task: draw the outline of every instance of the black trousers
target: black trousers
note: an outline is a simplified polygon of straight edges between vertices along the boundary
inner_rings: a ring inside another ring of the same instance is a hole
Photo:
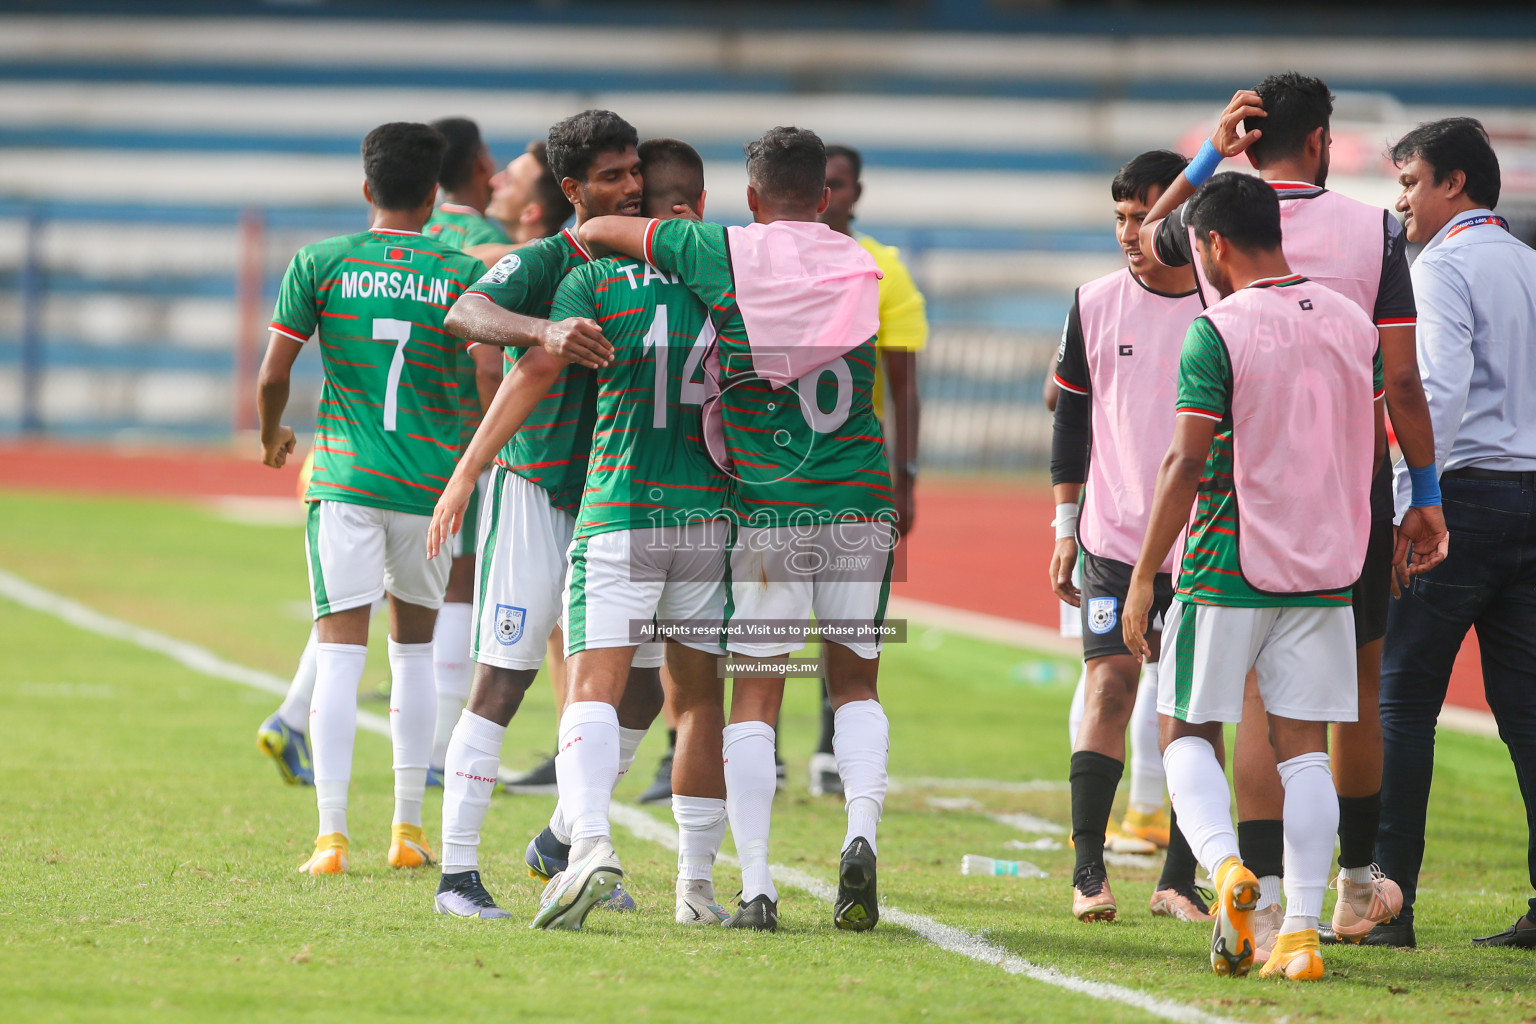
[[[1432,778],[1436,721],[1445,699],[1454,660],[1469,628],[1477,630],[1486,698],[1511,757],[1526,810],[1529,880],[1536,891],[1536,473],[1506,474],[1500,479],[1462,477],[1453,470],[1442,480],[1443,506],[1451,538],[1446,561],[1413,581],[1408,591],[1391,605],[1384,648],[1380,706],[1384,743],[1382,808],[1376,855],[1383,872],[1403,888],[1405,919],[1410,921],[1425,845],[1425,818]],[[1530,913],[1536,921],[1536,897],[1530,898]]]

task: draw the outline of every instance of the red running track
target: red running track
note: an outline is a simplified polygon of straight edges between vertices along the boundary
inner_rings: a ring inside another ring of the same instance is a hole
[[[930,479],[919,485],[916,526],[905,547],[905,578],[894,585],[895,594],[950,607],[1021,620],[1053,628],[1059,624],[1058,604],[1045,582],[1052,546],[1054,505],[1048,488],[1039,484]],[[195,449],[134,450],[43,443],[0,446],[0,488],[167,497],[295,497],[298,462],[276,472],[261,465],[253,452],[247,459],[227,450]],[[1451,680],[1450,702],[1464,707],[1486,711],[1475,635],[1468,633]]]

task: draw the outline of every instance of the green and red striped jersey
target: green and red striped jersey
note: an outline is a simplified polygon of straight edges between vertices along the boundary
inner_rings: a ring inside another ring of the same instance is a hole
[[[496,462],[547,491],[553,506],[574,513],[578,510],[585,481],[595,408],[589,369],[572,364],[566,368],[514,437],[499,453]],[[569,271],[591,258],[572,230],[568,229],[533,242],[502,258],[465,292],[487,298],[511,312],[548,320],[556,290]],[[522,349],[506,348],[506,368],[509,372]]]
[[[701,408],[705,395],[703,359],[714,337],[706,309],[679,279],[634,259],[604,259],[572,269],[560,286],[551,311],[551,319],[586,317],[596,320],[615,349],[611,365],[592,372],[596,390],[596,413],[585,490],[574,530],[578,537],[613,531],[684,525],[721,515],[730,480],[709,459],[702,438]]]
[[[451,203],[440,203],[423,227],[423,233],[450,246],[461,249],[484,244],[510,244],[511,240],[500,225],[472,207]]]
[[[270,329],[302,342],[317,335],[325,375],[316,428],[314,469],[305,499],[342,501],[416,514],[430,514],[461,452],[460,367],[470,359],[462,344],[443,329],[445,314],[482,266],[468,255],[418,233],[378,230],[319,241],[297,252],[282,281]]]
[[[749,527],[772,527],[801,522],[893,517],[892,490],[882,428],[874,411],[873,392],[877,358],[875,337],[784,388],[775,388],[756,375],[745,326],[737,307],[726,229],[722,225],[675,219],[653,222],[645,243],[650,263],[664,272],[676,274],[700,300],[713,309],[717,323],[725,440],[736,480],[731,505]]]

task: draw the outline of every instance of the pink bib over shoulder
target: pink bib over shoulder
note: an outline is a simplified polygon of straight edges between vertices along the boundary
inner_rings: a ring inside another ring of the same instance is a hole
[[[726,228],[737,301],[746,330],[756,375],[780,387],[851,351],[879,332],[878,282],[882,278],[872,255],[853,239],[817,222],[783,221]]]

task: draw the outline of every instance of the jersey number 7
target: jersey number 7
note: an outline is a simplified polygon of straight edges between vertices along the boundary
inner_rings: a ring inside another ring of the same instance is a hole
[[[404,351],[409,340],[412,324],[408,321],[390,318],[374,318],[372,337],[376,340],[393,340],[397,345],[388,371],[383,409],[383,429],[388,432],[396,431],[398,391],[404,365]]]

